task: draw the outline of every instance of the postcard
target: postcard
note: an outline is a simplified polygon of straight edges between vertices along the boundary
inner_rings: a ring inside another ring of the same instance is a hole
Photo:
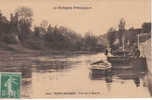
[[[32,98],[30,99],[39,98],[114,98],[152,98],[152,87],[151,42],[151,23],[150,0],[0,0],[0,98]]]

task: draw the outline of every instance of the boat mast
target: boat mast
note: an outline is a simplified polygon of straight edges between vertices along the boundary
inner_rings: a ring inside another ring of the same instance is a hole
[[[124,35],[123,38],[123,44],[122,45],[123,49],[123,53],[125,51],[125,47],[124,44],[125,46],[124,41]]]
[[[123,53],[125,57],[125,33],[124,35],[125,30],[125,26],[126,22],[125,22],[124,18],[121,18],[119,26],[119,31],[120,31],[122,35],[121,36],[121,41],[122,45],[121,43]]]
[[[125,56],[125,37],[123,33],[122,42],[122,48],[124,56]]]
[[[137,35],[137,39],[138,51],[140,46],[139,39],[140,39],[139,36],[139,31]]]

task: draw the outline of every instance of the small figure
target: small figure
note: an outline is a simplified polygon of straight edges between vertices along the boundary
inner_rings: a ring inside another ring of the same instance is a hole
[[[105,55],[108,55],[108,49],[106,47]]]
[[[141,86],[140,85],[140,79],[137,77],[133,79],[136,86],[137,87]]]
[[[138,58],[140,57],[140,50],[137,48],[135,51],[135,57]]]

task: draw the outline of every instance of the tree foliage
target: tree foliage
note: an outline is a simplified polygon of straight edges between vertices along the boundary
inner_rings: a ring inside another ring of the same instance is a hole
[[[33,16],[33,12],[31,8],[25,7],[21,7],[16,9],[15,13],[11,13],[10,15],[10,19],[7,19],[0,11],[0,42],[4,42],[8,44],[17,43],[19,43],[25,47],[38,50],[80,50],[89,51],[87,50],[95,51],[99,51],[103,50],[105,46],[101,42],[105,40],[99,37],[101,36],[96,36],[91,32],[87,32],[83,38],[81,35],[74,31],[66,27],[57,25],[53,26],[52,24],[45,20],[42,21],[40,25],[35,25],[32,30]],[[123,36],[131,42],[136,42],[136,35],[138,30],[136,29],[132,29],[126,30],[125,27],[126,21],[122,18],[118,26],[118,30],[114,29],[115,28],[110,28],[107,33],[107,39],[111,48],[115,48],[116,46],[114,44],[116,40],[119,40],[120,44],[121,44],[122,35]],[[142,28],[143,32],[150,32],[151,23],[143,23]]]
[[[22,41],[28,38],[31,32],[32,20],[33,12],[31,8],[26,7],[22,6],[24,7],[17,8],[15,14],[16,20],[17,18],[17,23],[18,25],[17,26],[19,34],[19,37],[21,41]]]
[[[26,7],[22,6],[24,7],[17,8],[15,13],[18,14],[19,18],[19,20],[23,20],[21,19],[26,20],[31,20],[33,15],[33,12],[31,8]]]
[[[108,30],[107,35],[107,40],[108,38],[110,48],[114,47],[113,46],[113,44],[117,37],[116,36],[116,30],[112,27]]]

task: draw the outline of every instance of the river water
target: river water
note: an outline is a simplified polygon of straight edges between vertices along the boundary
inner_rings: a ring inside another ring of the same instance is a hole
[[[90,68],[90,64],[99,60],[106,61],[106,56],[102,53],[98,53],[100,54],[84,54],[72,56],[28,56],[24,57],[26,59],[20,59],[24,56],[14,56],[13,60],[11,61],[16,61],[16,65],[11,65],[15,63],[13,63],[9,62],[9,65],[7,61],[7,66],[1,68],[2,71],[12,71],[16,72],[17,71],[22,72],[22,78],[23,76],[22,83],[21,96],[24,98],[53,98],[66,97],[75,98],[73,97],[82,98],[92,98],[99,97],[103,98],[118,97],[151,97],[149,89],[147,83],[147,76],[146,71],[141,70],[137,70],[136,72],[131,69],[112,69],[112,73],[109,75],[104,75],[92,76]],[[19,67],[9,67],[11,66],[21,66]],[[4,63],[3,66],[5,65]]]

